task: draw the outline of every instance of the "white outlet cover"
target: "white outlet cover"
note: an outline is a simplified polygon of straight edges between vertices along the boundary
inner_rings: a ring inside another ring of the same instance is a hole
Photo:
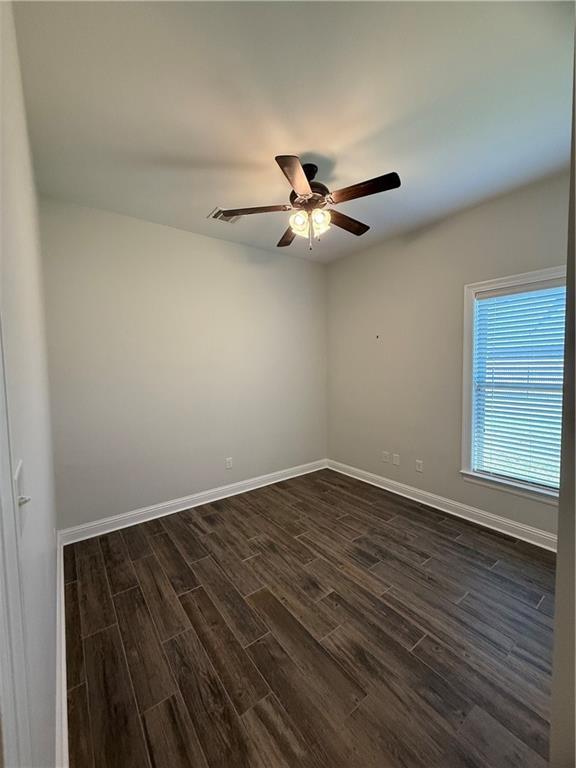
[[[399,466],[400,464],[400,455],[395,453],[394,455],[393,453],[393,463],[394,465]]]

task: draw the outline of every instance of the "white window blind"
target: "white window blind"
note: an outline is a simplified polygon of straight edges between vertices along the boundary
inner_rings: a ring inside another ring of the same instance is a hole
[[[474,303],[472,397],[472,471],[556,490],[559,486],[564,338],[565,285],[486,296],[477,295]]]

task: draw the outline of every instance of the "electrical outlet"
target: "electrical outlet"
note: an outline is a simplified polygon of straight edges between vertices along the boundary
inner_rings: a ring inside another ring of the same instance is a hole
[[[415,467],[417,472],[423,472],[423,461],[419,459],[416,459],[415,463]]]
[[[229,457],[225,458],[225,468],[227,469],[231,469],[233,466],[233,459],[232,457]]]
[[[388,463],[390,460],[390,455],[388,451],[382,451],[381,455],[381,459],[383,463]]]
[[[394,453],[393,456],[393,464],[397,466],[401,465],[400,464],[400,455],[396,453]]]

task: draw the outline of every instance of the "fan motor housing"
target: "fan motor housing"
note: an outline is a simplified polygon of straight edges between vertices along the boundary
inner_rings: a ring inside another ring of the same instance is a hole
[[[312,197],[305,199],[298,198],[300,197],[293,190],[290,195],[290,202],[294,208],[297,208],[307,210],[324,207],[327,203],[326,198],[329,194],[329,190],[322,182],[310,181],[310,186],[312,190]]]

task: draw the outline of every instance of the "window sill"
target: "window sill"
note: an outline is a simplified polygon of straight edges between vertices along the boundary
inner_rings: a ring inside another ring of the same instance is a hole
[[[471,482],[532,499],[538,501],[554,506],[558,506],[558,492],[553,490],[549,490],[514,481],[482,474],[468,470],[461,470],[461,474],[465,481]]]

